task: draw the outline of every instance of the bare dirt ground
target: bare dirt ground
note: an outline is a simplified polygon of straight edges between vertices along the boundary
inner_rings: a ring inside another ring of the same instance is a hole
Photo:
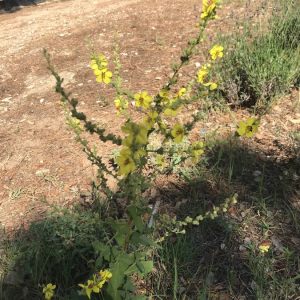
[[[22,8],[16,11],[0,13],[0,222],[7,231],[44,216],[47,207],[40,201],[45,195],[48,202],[63,206],[78,201],[80,193],[87,191],[96,173],[79,146],[74,140],[74,134],[66,127],[63,109],[58,103],[60,99],[54,90],[55,82],[47,67],[41,50],[45,47],[51,55],[52,61],[65,81],[63,86],[79,99],[79,107],[90,119],[117,132],[123,119],[117,119],[113,101],[114,92],[109,87],[104,87],[95,81],[95,76],[90,68],[89,47],[84,40],[89,36],[95,45],[96,53],[104,53],[112,67],[113,35],[118,30],[118,42],[120,46],[120,58],[123,65],[122,75],[125,87],[131,89],[134,93],[146,90],[150,95],[155,95],[171,73],[170,62],[178,58],[188,39],[195,37],[197,33],[195,28],[201,7],[200,2],[181,0],[138,0],[92,1],[72,0]],[[262,131],[254,141],[261,149],[259,159],[265,160],[278,159],[285,160],[289,155],[289,131],[298,129],[300,116],[298,109],[291,109],[295,102],[300,100],[297,92],[281,100],[280,106],[275,106],[273,113],[263,120]],[[227,15],[233,10],[243,15],[246,9],[238,3],[224,4],[218,21],[209,27],[213,39],[215,27],[229,32],[233,22]],[[206,125],[212,128],[222,124],[225,128],[232,125],[232,118],[228,115],[218,116],[217,112]],[[181,74],[181,84],[193,78],[197,70],[194,64],[202,57],[198,54],[188,68],[184,69]],[[100,144],[98,153],[109,159],[112,145]],[[237,120],[243,119],[250,114],[246,111],[235,111]],[[100,96],[100,90],[112,103],[108,106]],[[199,136],[200,130],[193,132]]]

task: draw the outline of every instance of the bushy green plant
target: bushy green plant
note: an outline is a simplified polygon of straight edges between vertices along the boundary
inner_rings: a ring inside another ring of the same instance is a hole
[[[252,24],[253,19],[247,20],[238,25],[243,26],[243,30],[234,32],[232,36],[219,36],[218,42],[225,44],[227,54],[218,66],[218,71],[223,80],[223,93],[229,101],[235,104],[249,106],[257,105],[261,108],[267,109],[273,98],[288,92],[291,87],[299,85],[300,55],[300,39],[299,35],[300,29],[300,21],[299,17],[300,11],[299,5],[292,1],[279,1],[277,8],[273,7],[272,15],[268,15],[268,10],[265,8],[260,8],[260,13],[264,15],[263,21],[259,22],[255,25]]]
[[[61,295],[69,295],[70,291],[79,281],[84,279],[89,276],[95,259],[95,252],[92,243],[105,240],[106,235],[98,213],[77,208],[72,210],[68,209],[59,210],[54,208],[53,212],[42,222],[33,222],[27,231],[18,231],[16,236],[8,242],[7,248],[10,249],[7,259],[13,258],[14,265],[8,266],[8,270],[19,269],[24,277],[24,285],[35,287],[30,289],[28,296],[31,300],[42,293],[39,287],[41,283],[49,281],[59,283],[57,293]],[[13,295],[17,292],[15,286],[12,291],[7,290],[7,299],[13,299]]]
[[[181,144],[183,139],[193,128],[196,122],[200,120],[202,116],[201,111],[191,115],[192,120],[183,124],[173,122],[172,118],[176,118],[182,106],[199,101],[199,95],[206,95],[217,88],[220,80],[216,75],[215,69],[218,59],[223,56],[223,46],[214,45],[208,55],[208,63],[203,64],[194,80],[189,82],[186,88],[182,88],[170,95],[177,82],[179,70],[188,63],[204,36],[204,30],[209,21],[216,18],[216,8],[220,6],[219,0],[203,0],[203,10],[200,21],[197,25],[200,31],[197,38],[189,40],[187,48],[183,50],[180,62],[172,65],[173,75],[153,99],[146,91],[135,94],[124,88],[120,74],[121,64],[118,57],[118,45],[115,38],[114,62],[115,66],[114,77],[103,54],[96,55],[93,44],[89,41],[91,49],[91,66],[98,82],[111,85],[116,91],[114,102],[118,116],[124,116],[124,124],[121,128],[126,138],[110,133],[106,134],[106,128],[100,128],[94,123],[88,120],[85,114],[77,111],[78,100],[70,97],[70,93],[66,92],[62,86],[63,80],[58,74],[50,62],[50,56],[45,49],[44,54],[48,63],[48,67],[57,80],[56,90],[61,96],[61,103],[66,110],[67,122],[76,134],[76,138],[82,145],[90,161],[98,167],[98,177],[101,189],[109,198],[118,197],[125,199],[128,204],[125,210],[128,218],[118,219],[110,217],[101,222],[112,229],[109,241],[100,241],[92,244],[98,257],[95,263],[95,272],[92,278],[87,281],[87,285],[79,284],[84,289],[78,294],[72,293],[72,299],[80,299],[85,296],[101,295],[106,299],[116,300],[127,299],[146,299],[146,295],[136,295],[136,288],[132,283],[132,276],[137,273],[141,279],[153,268],[153,263],[149,256],[150,247],[161,248],[151,237],[154,228],[145,221],[145,216],[153,214],[142,195],[152,184],[161,167],[167,167],[165,158],[170,157],[171,167],[188,159],[197,164],[200,155],[204,152],[205,146],[201,140],[186,144],[183,148],[165,146],[170,139],[176,144]],[[123,146],[116,160],[118,171],[110,170],[98,154],[96,146],[90,147],[88,141],[82,138],[83,127],[89,133],[97,135],[102,142],[110,141],[117,146]],[[185,233],[183,227],[189,224],[197,225],[205,218],[213,219],[218,216],[219,211],[225,212],[229,205],[236,203],[236,195],[232,200],[228,198],[220,207],[213,207],[213,211],[193,218],[186,217],[184,221],[170,220],[166,223],[160,222],[169,231],[177,233]],[[237,136],[244,135],[251,137],[258,129],[259,119],[250,118],[245,122],[240,122]],[[142,125],[133,120],[128,105],[130,101],[135,101],[135,106],[145,111],[146,115],[142,119]],[[144,170],[148,160],[149,153],[157,157],[157,164],[153,169],[150,176]],[[119,191],[116,193],[107,186],[107,176],[111,176],[117,180]],[[160,136],[161,143],[155,149],[148,147],[152,137]],[[107,271],[111,275],[105,284],[105,278],[101,274]],[[170,118],[170,126],[166,127],[164,121],[165,116]],[[100,269],[110,269],[98,273]],[[52,295],[51,285],[48,292]]]
[[[119,48],[115,38],[114,58],[115,68],[114,75],[103,54],[96,55],[91,41],[91,66],[98,82],[111,85],[116,91],[114,101],[117,115],[123,118],[122,137],[110,132],[89,120],[85,114],[77,110],[78,100],[65,91],[62,85],[63,80],[50,62],[50,55],[44,50],[49,69],[56,78],[56,90],[61,96],[61,103],[65,110],[68,126],[75,131],[77,141],[81,144],[91,163],[98,167],[98,177],[100,190],[110,200],[122,197],[128,205],[125,210],[126,216],[120,219],[116,217],[99,218],[99,214],[91,215],[89,219],[75,214],[69,219],[57,217],[57,222],[47,224],[48,236],[51,246],[37,243],[36,247],[23,250],[27,254],[23,262],[28,274],[34,273],[36,277],[32,278],[35,286],[41,285],[46,299],[69,296],[72,300],[103,298],[107,300],[136,299],[146,299],[147,295],[138,295],[136,286],[132,283],[134,276],[144,277],[154,268],[150,253],[151,247],[160,248],[153,237],[153,225],[146,220],[149,216],[153,217],[154,212],[148,206],[144,193],[153,183],[156,177],[164,168],[168,168],[166,161],[170,161],[171,168],[190,159],[193,163],[198,163],[199,157],[205,150],[205,144],[202,140],[182,143],[197,122],[204,116],[198,111],[191,115],[191,120],[184,124],[174,121],[183,106],[199,101],[199,96],[205,96],[217,89],[221,81],[217,74],[216,69],[219,59],[223,57],[223,46],[213,45],[207,56],[207,61],[203,64],[195,78],[179,91],[175,89],[180,69],[189,63],[191,57],[202,40],[207,23],[216,18],[216,10],[220,5],[220,0],[203,0],[203,9],[200,22],[196,25],[199,29],[198,37],[189,41],[180,58],[180,62],[172,65],[173,74],[169,80],[153,98],[145,91],[135,94],[124,88],[120,74],[121,64],[118,57]],[[234,195],[218,207],[192,218],[188,216],[182,221],[166,216],[158,217],[157,226],[165,232],[184,233],[186,226],[198,226],[202,220],[216,218],[219,212],[226,212],[229,206],[236,203],[236,195]],[[119,154],[115,159],[118,169],[111,170],[99,154],[96,146],[90,146],[89,142],[83,138],[83,130],[98,137],[101,142],[105,143],[109,141],[117,147],[122,147]],[[239,122],[236,136],[252,137],[257,132],[260,118],[249,118],[248,120]],[[132,101],[146,115],[142,117],[142,123],[132,117],[127,104]],[[145,170],[149,153],[157,160],[150,175]],[[118,187],[117,193],[106,184],[109,176],[116,180]],[[50,270],[55,270],[59,263],[66,278],[58,274],[49,275]],[[152,138],[162,141],[155,148],[148,148]],[[70,251],[69,259],[64,261],[65,251]],[[57,228],[62,221],[66,221],[61,231]],[[169,118],[169,127],[165,125],[164,118]],[[80,231],[74,236],[73,231],[75,227]],[[47,252],[49,246],[55,252]],[[77,284],[81,287],[81,291],[77,292]],[[173,146],[168,146],[168,141],[172,141]],[[35,230],[41,230],[40,223]],[[36,272],[31,272],[34,265]],[[91,270],[86,270],[87,265]]]

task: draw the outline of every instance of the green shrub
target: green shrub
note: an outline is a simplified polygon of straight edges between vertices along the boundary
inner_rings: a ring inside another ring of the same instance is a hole
[[[219,72],[224,84],[223,94],[231,102],[238,105],[242,104],[247,106],[251,106],[255,105],[267,108],[270,104],[273,98],[288,92],[292,86],[299,86],[300,81],[300,20],[299,16],[300,12],[300,6],[291,1],[281,1],[278,10],[274,10],[271,16],[265,15],[262,23],[258,23],[254,26],[248,21],[243,22],[243,32],[236,32],[233,37],[219,37],[219,43],[226,44],[227,54],[219,65]]]

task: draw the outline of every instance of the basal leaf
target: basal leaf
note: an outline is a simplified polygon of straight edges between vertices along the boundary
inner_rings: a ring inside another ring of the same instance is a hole
[[[134,232],[131,236],[129,242],[130,243],[139,243],[147,246],[151,245],[157,248],[161,249],[161,246],[157,245],[154,241],[141,234],[137,232]]]

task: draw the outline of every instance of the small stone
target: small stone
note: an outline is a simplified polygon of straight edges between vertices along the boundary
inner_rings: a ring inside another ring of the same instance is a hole
[[[46,174],[49,174],[50,172],[50,170],[48,169],[42,169],[44,170],[39,170],[36,172],[36,176],[42,176]]]
[[[27,120],[27,123],[31,125],[32,125],[36,124],[32,121]]]
[[[259,176],[263,173],[261,171],[257,170],[253,172],[253,176],[257,177],[258,176]]]
[[[9,100],[13,97],[8,97],[3,99],[0,101],[8,103],[12,103],[13,102]]]
[[[201,66],[199,62],[196,62],[195,65],[196,68],[200,68],[200,66]]]
[[[247,249],[244,245],[240,245],[239,247],[239,251],[242,252],[247,250]]]
[[[244,239],[244,245],[250,245],[251,243],[251,239],[247,237]]]
[[[159,77],[154,78],[157,80],[161,80],[163,78]]]
[[[44,102],[44,98],[42,98],[41,100],[40,98],[40,103],[43,103]]]

